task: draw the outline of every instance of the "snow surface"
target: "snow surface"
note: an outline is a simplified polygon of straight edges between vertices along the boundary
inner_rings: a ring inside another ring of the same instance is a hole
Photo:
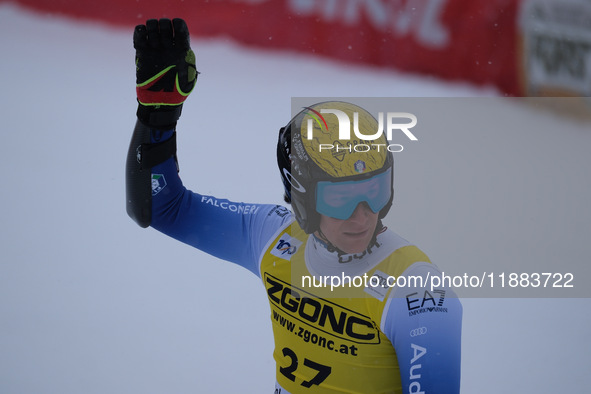
[[[0,393],[188,393],[273,392],[274,375],[269,307],[260,281],[244,269],[213,258],[151,230],[140,229],[125,215],[124,160],[135,119],[134,67],[131,31],[38,15],[5,3],[0,5],[0,34],[3,140],[0,151],[3,172],[0,275]],[[549,266],[560,272],[572,262],[589,264],[591,227],[589,171],[591,140],[589,124],[570,121],[542,112],[537,127],[508,132],[507,121],[528,111],[509,104],[485,129],[423,134],[418,142],[397,157],[396,203],[389,218],[390,227],[423,248],[440,267],[474,263],[505,268],[519,262]],[[344,65],[307,56],[245,48],[223,39],[193,41],[201,74],[195,93],[189,99],[179,126],[179,156],[184,184],[198,191],[242,201],[282,203],[274,153],[277,129],[289,119],[291,96],[472,97],[467,102],[495,99],[495,90],[371,68]],[[591,349],[589,299],[503,299],[465,298],[464,309],[462,393],[587,393]],[[578,277],[576,285],[584,287],[588,277]]]

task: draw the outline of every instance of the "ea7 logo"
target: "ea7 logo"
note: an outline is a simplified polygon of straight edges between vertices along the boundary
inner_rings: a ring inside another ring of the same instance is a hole
[[[271,251],[271,254],[286,260],[290,260],[291,256],[296,253],[298,248],[302,245],[302,241],[292,237],[288,234],[284,233],[280,238]]]

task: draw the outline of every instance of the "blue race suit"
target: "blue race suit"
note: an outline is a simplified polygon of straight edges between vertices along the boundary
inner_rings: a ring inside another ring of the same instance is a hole
[[[440,273],[420,250],[389,230],[379,235],[375,246],[359,255],[338,255],[313,235],[303,234],[289,209],[276,205],[238,203],[193,192],[184,187],[178,175],[176,161],[172,158],[152,168],[152,227],[169,236],[219,258],[242,266],[261,278],[266,288],[271,307],[276,347],[274,355],[277,365],[276,393],[390,392],[395,393],[459,393],[460,373],[462,305],[450,289],[360,286],[354,296],[329,292],[290,277],[296,265],[312,276],[321,277],[361,277],[364,273],[384,280],[388,275],[426,277]],[[228,241],[241,247],[228,247]],[[172,132],[162,134],[166,139]]]

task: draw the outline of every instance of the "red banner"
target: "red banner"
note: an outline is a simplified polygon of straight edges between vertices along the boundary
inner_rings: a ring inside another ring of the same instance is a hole
[[[516,22],[520,0],[194,0],[104,0],[100,1],[68,0],[17,0],[21,4],[45,12],[50,12],[85,19],[132,27],[150,18],[181,17],[186,20],[193,36],[229,36],[242,43],[268,48],[290,49],[310,54],[322,55],[346,61],[395,68],[399,70],[428,74],[447,79],[494,85],[507,95],[520,95],[518,76]]]

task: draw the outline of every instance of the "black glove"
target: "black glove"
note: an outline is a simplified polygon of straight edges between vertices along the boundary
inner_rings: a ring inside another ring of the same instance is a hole
[[[195,66],[195,56],[190,47],[189,32],[184,20],[177,18],[172,20],[163,18],[159,20],[153,19],[148,20],[145,25],[138,25],[135,29],[133,39],[136,52],[136,89],[139,105],[137,114],[139,119],[147,125],[158,128],[174,126],[180,116],[182,105],[194,88],[198,73]]]

